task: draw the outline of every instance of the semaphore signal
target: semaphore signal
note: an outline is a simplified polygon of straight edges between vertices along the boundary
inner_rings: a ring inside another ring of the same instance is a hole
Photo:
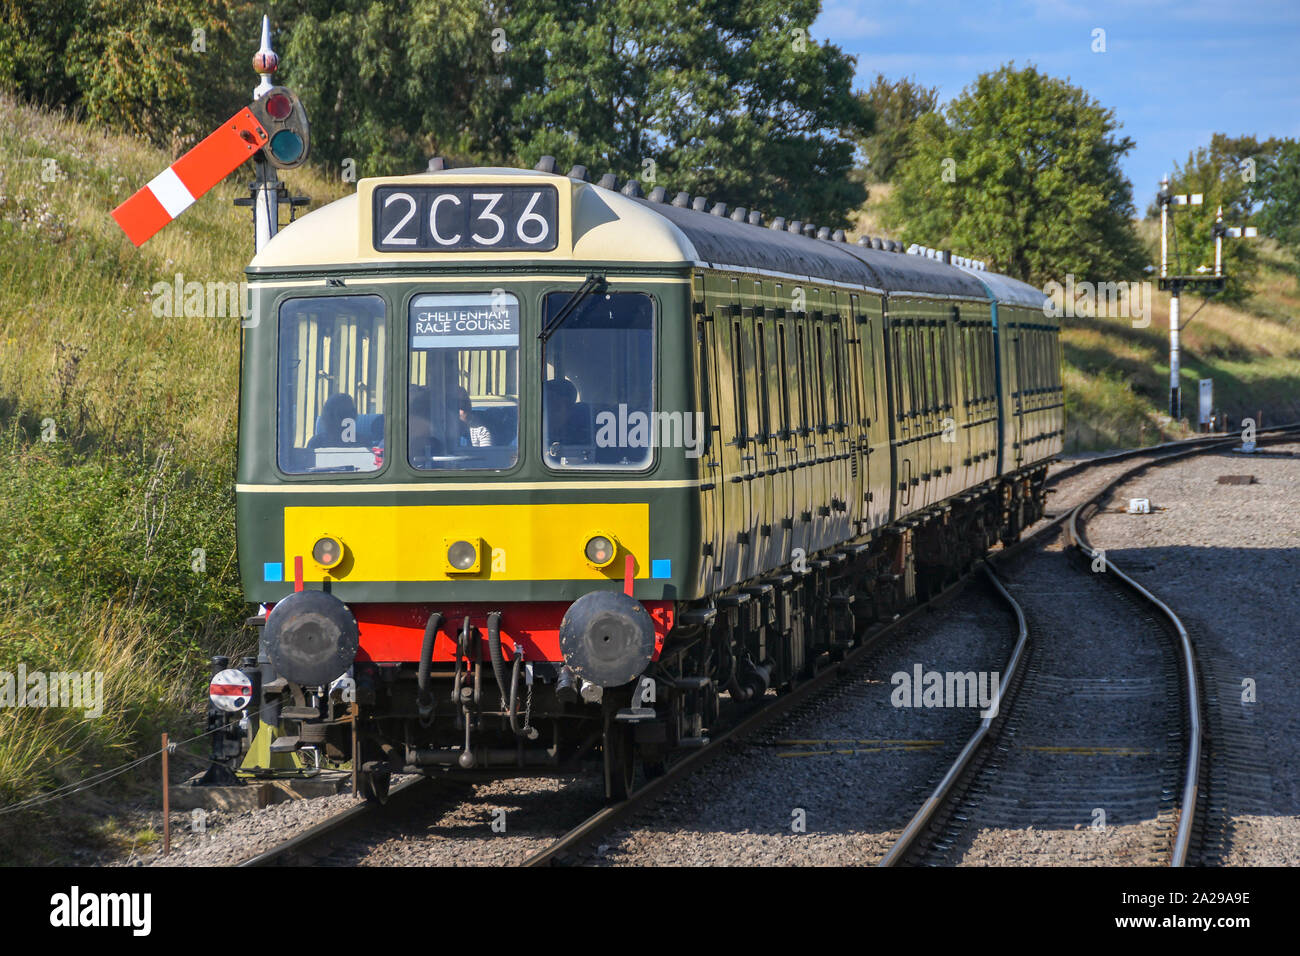
[[[1204,194],[1170,194],[1168,175],[1162,179],[1157,197],[1161,212],[1161,253],[1159,289],[1170,292],[1170,395],[1169,415],[1176,421],[1181,418],[1180,352],[1180,295],[1184,288],[1199,288],[1208,296],[1222,292],[1226,284],[1222,269],[1222,237],[1251,238],[1257,235],[1256,227],[1225,227],[1222,220],[1222,206],[1218,207],[1213,232],[1215,239],[1215,264],[1212,271],[1206,266],[1199,267],[1193,275],[1181,271],[1181,257],[1175,247],[1175,272],[1171,275],[1169,271],[1169,224],[1173,207],[1203,205]]]
[[[262,80],[254,91],[254,102],[241,110],[115,209],[111,214],[135,246],[139,247],[247,160],[253,160],[257,175],[252,187],[253,197],[242,202],[255,208],[255,246],[259,251],[278,231],[278,205],[283,200],[299,206],[307,200],[296,197],[289,201],[275,170],[296,168],[306,162],[310,152],[310,135],[307,114],[297,96],[288,88],[273,85],[271,78],[278,68],[278,57],[271,48],[269,18],[263,17],[261,45],[252,63]]]

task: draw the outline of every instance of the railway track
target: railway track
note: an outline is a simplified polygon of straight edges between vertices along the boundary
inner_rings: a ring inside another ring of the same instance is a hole
[[[997,589],[1006,592],[990,569],[983,564],[931,600],[886,624],[875,626],[851,652],[793,690],[745,713],[729,728],[714,737],[708,745],[673,763],[665,774],[646,783],[622,803],[602,807],[521,861],[523,866],[563,865],[577,860],[584,849],[668,792],[676,783],[716,759],[731,744],[742,741],[816,696],[853,668],[883,640],[924,614],[951,601],[977,575],[988,574]],[[1109,479],[1100,490],[1089,491],[1084,499],[1056,513],[1016,544],[992,555],[989,563],[997,567],[1064,528],[1074,541],[1088,548],[1076,520],[1086,506],[1093,505],[1121,482],[1151,467],[1233,445],[1237,439],[1211,435],[1183,441],[1120,452],[1078,462],[1053,474],[1049,480],[1056,489],[1067,479],[1095,468],[1141,458],[1138,464]],[[419,798],[424,780],[416,779],[394,789],[386,808],[362,803],[312,827],[240,864],[244,866],[268,866],[329,856],[329,846],[360,837],[390,815]],[[928,820],[909,826],[905,834],[912,844],[927,830],[950,800],[975,757],[986,751],[990,731],[982,725],[961,752],[967,767],[948,772],[939,790],[926,801]],[[1178,814],[1177,831],[1172,842],[1181,865],[1189,851],[1195,814]],[[1183,777],[1182,806],[1195,806],[1199,776],[1188,771]],[[1260,445],[1300,431],[1300,424],[1261,431],[1258,436]],[[1012,658],[1023,662],[1028,634],[1023,622]],[[898,862],[915,851],[912,845],[891,854],[890,863]],[[1007,682],[1024,670],[1018,665],[1004,682],[1004,691],[1015,691]],[[1199,699],[1192,721],[1199,739]],[[1194,657],[1182,672],[1195,677]],[[1190,652],[1190,642],[1184,630],[1181,641]]]
[[[1187,865],[1202,801],[1202,780],[1206,771],[1203,739],[1205,698],[1192,639],[1175,611],[1090,545],[1082,530],[1087,515],[1097,509],[1114,488],[1148,468],[1231,445],[1232,439],[1197,440],[1193,447],[1166,445],[1170,450],[1124,471],[1019,544],[1018,550],[1062,528],[1085,561],[1084,574],[1103,568],[1106,585],[1123,590],[1131,618],[1164,643],[1167,654],[1163,678],[1167,706],[1173,705],[1177,717],[1155,726],[1153,750],[1143,754],[1132,739],[1087,747],[1056,747],[1012,742],[1019,728],[1051,721],[1048,709],[1063,690],[1061,677],[1043,675],[1025,660],[1031,634],[1023,609],[990,569],[989,576],[1017,616],[1020,630],[1016,647],[1004,670],[1002,708],[997,716],[984,719],[881,862],[881,866],[927,862],[951,862],[949,852],[979,824],[1023,827],[1027,803],[1040,811],[1072,802],[1071,788],[1076,790],[1079,777],[1095,772],[1097,756],[1121,765],[1134,763],[1133,756],[1146,756],[1165,766],[1133,782],[1138,788],[1156,782],[1161,788],[1154,802],[1156,824],[1148,842],[1149,862],[1159,862],[1154,854],[1162,852],[1171,867]],[[1004,772],[1017,746],[1048,753],[1053,774]],[[1094,685],[1093,703],[1103,715],[1116,694],[1142,694],[1149,677]],[[1014,693],[1023,699],[1038,697],[1039,708],[1017,713]],[[1261,434],[1261,443],[1295,433],[1292,425]],[[1093,464],[1128,460],[1139,455],[1128,452],[1089,461]],[[1177,737],[1181,753],[1161,755],[1162,743]],[[1122,788],[1111,792],[1112,804],[1135,799]],[[1084,470],[1074,466],[1053,476],[1057,479]],[[992,559],[998,565],[1007,563],[1008,552]],[[1121,652],[1133,650],[1131,643],[1123,642]]]

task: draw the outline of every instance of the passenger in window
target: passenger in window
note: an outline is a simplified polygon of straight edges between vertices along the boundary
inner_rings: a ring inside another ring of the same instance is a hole
[[[351,396],[345,393],[336,393],[325,402],[318,420],[315,434],[308,444],[308,449],[336,447],[358,443],[357,428],[357,415],[355,405]]]
[[[412,453],[428,456],[443,454],[442,443],[435,434],[433,423],[432,390],[427,386],[411,385],[408,391],[408,442]]]
[[[584,438],[578,413],[577,389],[569,379],[563,377],[543,382],[544,406],[547,423],[547,441],[568,444],[583,442]]]
[[[489,447],[493,444],[491,434],[488,428],[473,410],[471,401],[465,388],[458,386],[458,404],[460,427],[460,444],[475,447]]]

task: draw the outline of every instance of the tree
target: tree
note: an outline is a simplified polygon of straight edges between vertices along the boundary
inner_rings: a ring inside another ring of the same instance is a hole
[[[920,117],[937,109],[938,101],[938,87],[925,87],[908,77],[891,82],[883,74],[879,74],[870,89],[858,96],[875,116],[876,131],[861,141],[862,148],[868,159],[867,173],[877,182],[887,182],[891,180],[898,165],[912,154],[911,136],[915,123]]]
[[[492,51],[494,25],[487,5],[477,0],[307,0],[286,21],[284,40],[279,45],[283,65],[282,80],[300,95],[311,121],[314,162],[337,170],[344,159],[354,159],[359,175],[404,174],[423,170],[429,156],[440,155],[455,163],[502,162],[511,151],[503,124],[494,120],[504,109],[499,57]]]
[[[855,141],[872,130],[870,111],[851,91],[854,60],[834,46],[815,42],[807,32],[821,5],[815,0],[755,0],[747,5],[713,0],[613,0],[597,4],[568,0],[532,0],[511,5],[501,19],[512,47],[504,58],[513,93],[512,125],[516,153],[529,165],[545,154],[554,155],[562,168],[581,163],[597,175],[607,171],[660,185],[721,201],[827,225],[848,225],[847,215],[865,199],[865,187],[850,180]]]
[[[1261,232],[1275,240],[1293,258],[1297,279],[1300,279],[1300,141],[1287,139],[1274,142],[1272,149],[1257,171],[1257,188],[1255,194],[1260,203],[1258,222]]]
[[[58,0],[26,10],[9,0],[0,0],[0,83],[37,103],[79,111],[92,121],[131,132],[177,151],[192,144],[233,112],[239,96],[248,96],[250,69],[249,35],[258,36],[250,4],[241,0]]]
[[[1031,67],[1017,70],[1011,64],[982,75],[940,114],[923,114],[914,125],[911,156],[901,163],[886,214],[893,227],[901,229],[906,240],[986,259],[992,268],[1037,284],[1072,273],[1079,279],[1116,282],[1139,274],[1147,261],[1133,225],[1132,187],[1119,168],[1119,159],[1134,147],[1132,139],[1115,137],[1118,125],[1113,114],[1080,89]]]

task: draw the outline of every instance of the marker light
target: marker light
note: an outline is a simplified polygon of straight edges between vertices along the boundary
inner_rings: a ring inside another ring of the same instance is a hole
[[[584,554],[589,565],[596,569],[602,569],[612,564],[617,554],[618,546],[616,539],[611,535],[600,533],[595,533],[587,541],[584,548]]]
[[[324,535],[314,543],[312,550],[312,559],[321,569],[330,570],[336,568],[342,561],[346,553],[346,548],[341,539],[330,535]]]
[[[469,540],[455,540],[447,547],[446,560],[449,570],[457,572],[474,572],[479,570],[479,548]]]

